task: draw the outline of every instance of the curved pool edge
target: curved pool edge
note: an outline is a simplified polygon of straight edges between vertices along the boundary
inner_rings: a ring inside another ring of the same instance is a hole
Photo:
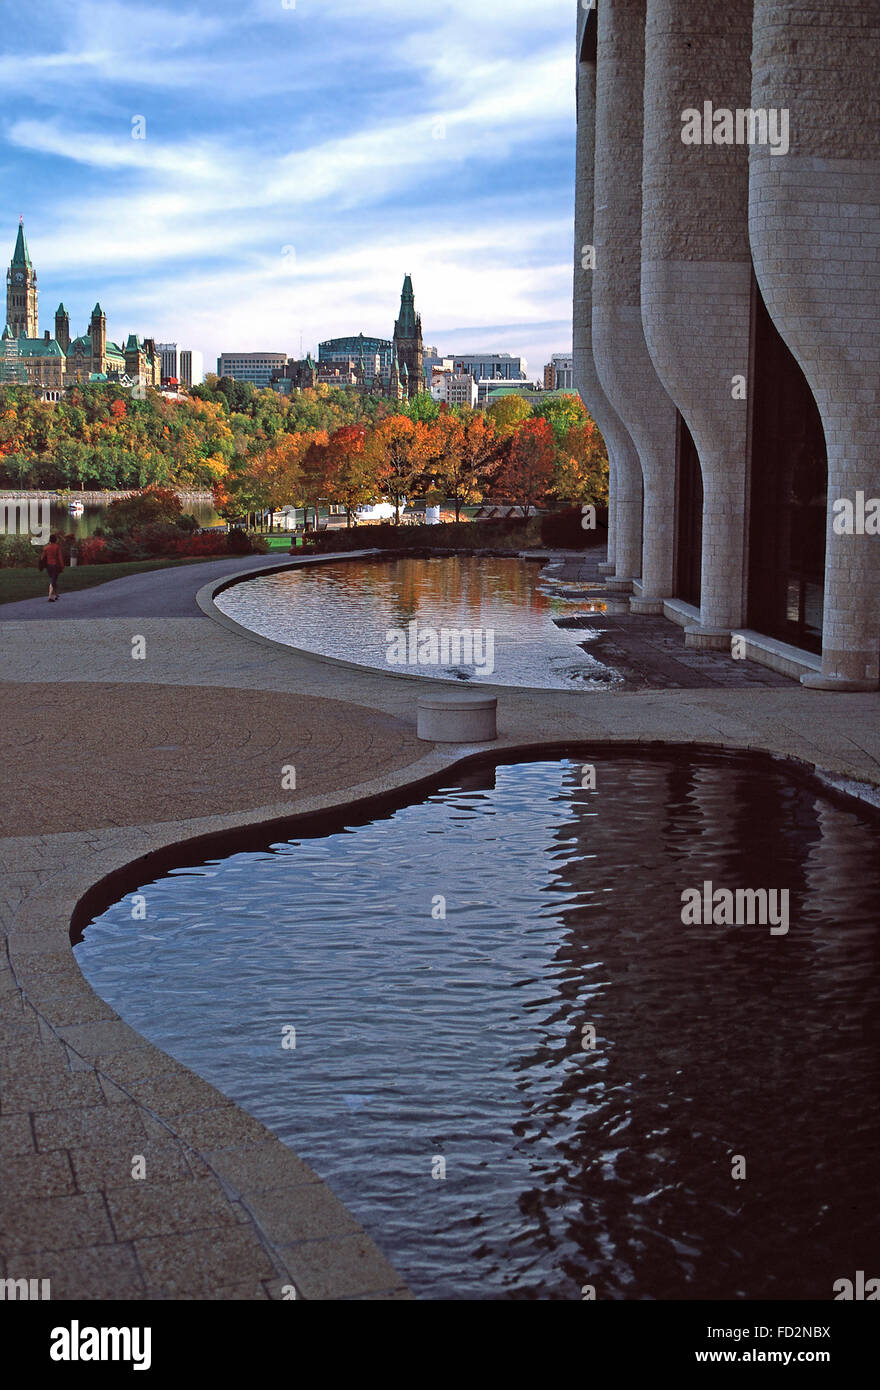
[[[391,681],[427,684],[461,690],[463,682],[453,679],[398,672],[334,657],[265,636],[231,618],[216,605],[216,598],[226,590],[252,580],[299,568],[345,560],[380,559],[395,559],[406,553],[381,549],[372,549],[296,558],[287,563],[219,578],[204,584],[195,595],[196,603],[206,617],[242,637],[272,650],[293,654],[298,657],[362,675],[377,675]],[[480,680],[479,689],[491,693],[513,689],[540,694],[547,693],[549,687],[499,685]],[[553,558],[548,552],[533,556],[526,552],[511,552],[508,557],[521,559],[526,562],[546,564]],[[478,555],[490,552],[458,551],[454,552],[425,552],[437,557],[449,554]]]
[[[25,898],[14,918],[8,940],[10,973],[23,1005],[66,1054],[68,1072],[91,1072],[118,1117],[122,1106],[132,1107],[149,1133],[163,1132],[191,1153],[227,1209],[215,1228],[200,1227],[198,1243],[228,1233],[230,1211],[240,1233],[245,1227],[273,1264],[275,1298],[287,1282],[304,1298],[406,1298],[412,1296],[373,1241],[330,1190],[281,1140],[203,1079],[150,1044],[114,1012],[87,984],[72,953],[72,934],[95,914],[98,902],[115,901],[135,875],[222,849],[249,831],[262,836],[318,827],[329,818],[363,818],[424,796],[452,774],[522,758],[596,755],[598,751],[714,758],[731,754],[787,763],[795,775],[809,778],[819,792],[853,805],[853,797],[823,780],[823,770],[783,752],[758,749],[719,749],[718,745],[653,739],[590,740],[537,738],[524,742],[514,737],[488,745],[426,751],[426,757],[382,778],[335,793],[308,798],[293,817],[288,803],[218,816],[118,830],[78,866],[73,879],[69,867],[44,880]],[[171,1297],[248,1297],[243,1292],[193,1293],[191,1289]]]
[[[25,1056],[17,1085],[31,1089],[18,1108],[40,1110],[48,1136],[21,1140],[35,1161],[77,1143],[58,1136],[87,1119],[133,1114],[143,1130],[140,1116],[215,1164],[204,1173],[222,1208],[211,1226],[196,1210],[199,1249],[158,1251],[155,1267],[169,1270],[171,1297],[264,1297],[245,1290],[246,1254],[233,1249],[227,1280],[205,1292],[202,1264],[207,1246],[218,1247],[233,1215],[233,1235],[246,1231],[258,1252],[284,1245],[284,1214],[248,1205],[247,1194],[290,1192],[305,1185],[295,1154],[233,1103],[150,1044],[118,1017],[85,982],[71,948],[70,926],[79,903],[102,882],[159,850],[175,858],[217,834],[238,835],[242,828],[289,824],[289,803],[190,819],[103,830],[83,830],[7,842],[14,860],[8,872],[9,962],[0,962],[1,1038],[16,1051],[46,1054],[29,1069]],[[569,748],[708,751],[751,749],[788,762],[793,771],[817,777],[824,795],[839,795],[851,806],[853,786],[834,786],[834,778],[880,788],[880,769],[867,718],[880,708],[880,696],[831,693],[821,701],[797,688],[746,693],[645,691],[615,697],[613,712],[607,702],[584,702],[580,694],[500,688],[498,742],[483,750],[426,747],[425,757],[376,782],[362,782],[324,797],[302,798],[300,816],[365,807],[369,795],[418,794],[420,784],[472,763]],[[325,1229],[323,1235],[292,1243],[311,1248],[316,1259],[296,1276],[304,1298],[407,1297],[373,1243]],[[124,1252],[140,1242],[122,1235],[127,1214],[75,1189],[76,1213],[52,1223],[42,1249],[91,1258],[94,1251]],[[345,663],[334,696],[398,716],[404,704],[414,723],[415,703],[397,675]],[[283,688],[309,690],[309,670],[320,659],[252,633],[227,619],[224,625],[285,653]],[[85,1295],[118,1299],[154,1296],[115,1275],[107,1293]],[[149,1091],[130,1080],[135,1057],[166,1081]],[[195,649],[212,644],[212,630],[196,619],[187,630],[187,642]],[[182,661],[163,677],[170,684],[191,684],[192,672]],[[177,1241],[180,1225],[148,1236],[148,1242]],[[262,1154],[274,1186],[248,1168]],[[225,683],[231,690],[262,677],[240,678],[233,666]],[[21,882],[24,896],[15,909],[11,881]],[[39,1273],[27,1249],[19,1259]],[[7,1253],[5,1275],[17,1274]]]

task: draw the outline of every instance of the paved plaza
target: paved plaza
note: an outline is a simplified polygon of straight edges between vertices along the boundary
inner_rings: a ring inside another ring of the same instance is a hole
[[[407,1298],[407,1289],[375,1245],[317,1176],[260,1123],[130,1029],[85,983],[71,949],[69,927],[77,904],[96,884],[145,856],[240,827],[280,822],[414,788],[485,748],[425,744],[416,738],[416,698],[438,684],[317,658],[246,633],[212,607],[208,588],[229,574],[289,564],[289,558],[250,557],[144,574],[65,596],[56,606],[39,599],[0,607],[4,795],[0,917],[5,946],[0,973],[0,1150],[5,1178],[0,1233],[4,1277],[51,1278],[53,1298],[282,1298]],[[498,688],[499,740],[489,751],[647,744],[763,750],[836,780],[880,788],[880,694],[821,693],[722,653],[685,653],[682,632],[664,620],[597,614],[606,656],[633,672],[626,689],[605,692]],[[547,575],[564,589],[598,585],[595,561],[558,556]],[[131,1181],[132,1159],[145,1157],[147,1180]],[[296,790],[284,790],[282,768],[296,767]]]

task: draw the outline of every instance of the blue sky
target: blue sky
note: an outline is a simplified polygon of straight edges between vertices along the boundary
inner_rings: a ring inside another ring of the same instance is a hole
[[[7,12],[0,68],[0,207],[0,253],[8,262],[21,213],[39,282],[41,329],[52,328],[59,299],[70,309],[72,331],[83,331],[96,298],[108,316],[108,335],[119,342],[131,331],[201,349],[210,371],[220,350],[315,350],[319,338],[357,331],[391,337],[404,272],[411,272],[427,342],[447,352],[489,348],[523,354],[534,377],[552,352],[571,349],[575,3],[571,0],[444,0],[438,5],[397,0],[221,0],[200,8],[91,0],[43,0]],[[131,138],[137,117],[144,118],[146,139]]]

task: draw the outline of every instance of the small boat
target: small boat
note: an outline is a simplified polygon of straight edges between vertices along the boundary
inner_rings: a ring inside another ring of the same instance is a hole
[[[68,505],[68,511],[71,516],[81,516],[84,512],[84,505],[82,501],[75,500],[71,500]]]

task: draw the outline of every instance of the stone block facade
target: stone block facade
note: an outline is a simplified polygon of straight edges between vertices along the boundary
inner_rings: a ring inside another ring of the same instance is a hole
[[[611,462],[612,586],[642,576],[633,611],[662,611],[663,602],[685,597],[678,572],[689,560],[698,577],[700,619],[687,632],[692,646],[724,646],[769,605],[756,602],[761,584],[776,586],[773,637],[821,654],[821,671],[802,677],[813,688],[876,689],[880,680],[880,535],[847,532],[840,522],[841,502],[880,497],[880,164],[875,143],[880,121],[880,6],[873,0],[731,0],[719,11],[699,0],[599,0],[588,10],[579,5],[577,68],[578,112],[574,326],[575,383],[607,439]],[[797,393],[780,379],[777,410],[773,383],[755,379],[762,363],[771,361],[812,393],[825,441],[792,444],[785,465],[776,462]],[[687,426],[699,462],[687,516],[680,427]],[[756,346],[757,302],[779,348],[762,359]],[[774,526],[779,525],[781,562],[773,568]],[[584,269],[583,247],[595,247],[595,269]],[[779,469],[777,490],[766,493],[767,474]]]

